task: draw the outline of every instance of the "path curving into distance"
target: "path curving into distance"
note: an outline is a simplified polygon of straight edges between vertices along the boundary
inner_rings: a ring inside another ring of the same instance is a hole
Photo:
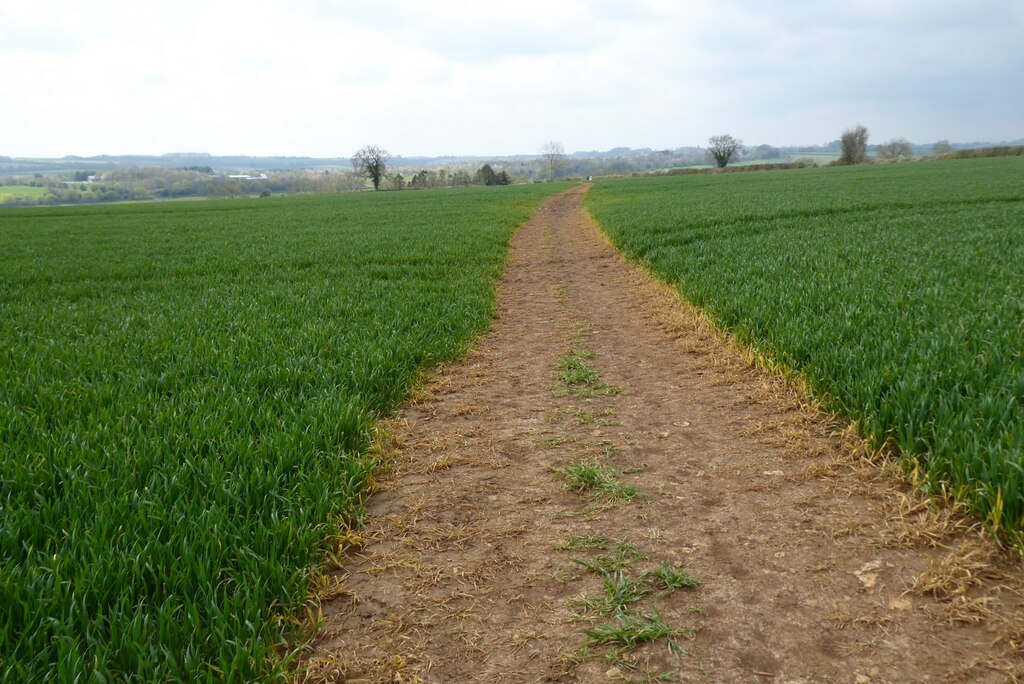
[[[1020,567],[953,515],[924,505],[881,469],[860,458],[860,444],[807,406],[778,378],[754,369],[689,307],[613,250],[582,208],[583,186],[548,200],[514,237],[493,329],[464,361],[440,370],[392,426],[395,464],[371,500],[361,543],[350,549],[322,606],[324,623],[299,680],[351,682],[538,682],[650,681],[664,673],[679,681],[805,682],[1016,681],[1024,677],[1024,584]]]

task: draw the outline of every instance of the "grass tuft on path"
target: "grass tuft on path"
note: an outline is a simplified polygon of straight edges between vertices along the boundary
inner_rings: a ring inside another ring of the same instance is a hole
[[[619,480],[620,471],[614,466],[598,458],[593,459],[573,461],[557,471],[565,478],[567,490],[588,495],[594,498],[610,498],[629,501],[641,495],[635,486],[622,484]]]

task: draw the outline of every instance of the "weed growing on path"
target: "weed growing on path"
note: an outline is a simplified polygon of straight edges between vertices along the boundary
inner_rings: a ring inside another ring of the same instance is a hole
[[[573,340],[573,344],[581,343],[584,338],[593,334],[593,326],[589,321],[579,320],[572,324]]]
[[[570,442],[574,441],[572,437],[565,435],[553,438],[543,439],[536,442],[537,446],[542,449],[549,449],[556,448]]]
[[[701,582],[684,568],[679,568],[663,561],[658,567],[643,573],[640,578],[650,581],[654,585],[662,589],[665,594],[681,588],[697,588]]]
[[[620,471],[612,465],[596,458],[582,461],[572,461],[564,468],[557,471],[566,479],[566,489],[574,492],[588,494],[593,498],[598,499],[608,497],[626,501],[630,501],[641,494],[635,486],[622,484],[618,479]]]
[[[576,351],[570,350],[559,360],[559,381],[567,386],[586,385],[598,381],[599,377],[598,372],[589,366],[586,361],[596,358],[596,353],[587,351]]]
[[[621,540],[614,547],[611,554],[598,556],[592,559],[572,558],[573,562],[596,574],[603,574],[616,571],[629,566],[635,561],[642,560],[647,560],[649,556],[640,551],[635,545],[625,540]]]
[[[586,398],[615,395],[622,391],[618,388],[608,384],[601,380],[597,371],[586,362],[596,358],[596,353],[589,351],[569,350],[558,362],[558,380],[563,392]]]
[[[693,630],[676,628],[666,623],[658,612],[642,613],[633,611],[615,613],[615,622],[596,625],[583,633],[588,637],[587,646],[592,649],[603,647],[611,647],[605,656],[606,660],[611,658],[618,663],[625,652],[634,649],[641,644],[667,637],[670,651],[678,656],[686,652],[674,637],[693,637]]]
[[[558,550],[604,550],[610,542],[607,538],[599,536],[589,535],[572,535],[554,547]]]
[[[640,601],[650,593],[650,589],[642,580],[631,577],[620,571],[614,573],[600,572],[603,591],[602,595],[573,600],[572,605],[581,609],[586,613],[594,613],[600,615],[609,615],[625,611],[628,607]],[[584,619],[583,615],[577,615],[577,619]]]
[[[649,556],[627,539],[614,541],[602,536],[585,534],[569,536],[555,547],[561,551],[593,551],[592,557],[571,557],[572,564],[597,576],[602,588],[593,595],[578,596],[567,603],[573,611],[570,620],[593,622],[603,617],[607,622],[595,625],[584,631],[586,642],[581,648],[565,657],[567,673],[591,658],[599,658],[611,665],[618,674],[608,677],[635,682],[674,681],[673,672],[653,672],[641,656],[630,655],[637,646],[665,638],[673,655],[685,653],[676,639],[692,635],[692,631],[671,626],[645,603],[654,595],[663,596],[681,587],[696,587],[700,583],[685,570],[663,561],[656,567],[638,573],[629,570],[635,563],[649,560]],[[580,495],[591,504],[581,519],[594,520],[615,501],[629,502],[642,495],[635,486],[623,484],[621,479],[624,474],[641,472],[644,468],[626,463],[621,465],[616,443],[600,438],[596,440],[574,440],[585,455],[551,470],[564,478],[566,489]],[[558,408],[548,420],[573,421],[577,426],[620,424],[608,417],[614,415],[614,407],[590,407],[595,397],[609,397],[620,393],[619,389],[602,381],[598,372],[588,363],[598,356],[583,347],[583,339],[593,331],[589,323],[580,320],[575,326],[570,348],[558,362],[556,396],[575,397],[581,405]],[[556,573],[559,581],[567,583],[584,579],[571,570],[563,568]],[[573,428],[571,423],[564,428],[571,435]],[[596,430],[592,435],[599,437],[602,431]]]

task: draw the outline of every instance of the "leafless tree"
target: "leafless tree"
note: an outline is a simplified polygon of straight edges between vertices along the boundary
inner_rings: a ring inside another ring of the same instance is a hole
[[[549,179],[554,179],[557,170],[564,164],[565,156],[565,150],[563,145],[559,142],[553,141],[548,141],[541,148],[541,153],[547,164],[549,171]]]
[[[369,178],[372,182],[375,190],[379,190],[381,182],[385,176],[389,156],[387,151],[376,145],[366,145],[355,153],[352,158],[353,169],[365,178]]]
[[[895,138],[884,143],[878,146],[878,153],[881,158],[893,160],[903,157],[908,158],[913,156],[913,152],[910,143],[904,138]]]
[[[730,161],[742,145],[742,141],[727,134],[711,136],[708,141],[709,145],[708,154],[714,158],[718,168],[724,168]]]
[[[933,146],[932,154],[938,156],[948,154],[953,151],[951,145],[948,139],[938,140]]]
[[[862,163],[866,160],[867,142],[869,135],[867,130],[863,125],[859,125],[854,128],[845,130],[841,137],[841,156],[839,160],[841,164],[857,164]]]

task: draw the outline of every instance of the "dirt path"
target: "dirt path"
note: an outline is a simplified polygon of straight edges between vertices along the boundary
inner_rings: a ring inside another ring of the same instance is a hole
[[[856,444],[832,433],[829,423],[801,406],[795,392],[749,366],[686,306],[616,254],[581,210],[582,187],[549,200],[516,235],[493,330],[468,358],[434,377],[428,397],[408,407],[395,431],[396,466],[372,500],[364,544],[351,551],[340,574],[343,590],[323,605],[325,624],[309,665],[309,679],[344,682],[650,681],[664,672],[681,681],[803,682],[1015,681],[1024,676],[1020,570],[949,516],[918,505],[855,455]],[[653,629],[669,635],[627,647]],[[569,492],[569,481],[597,487]],[[621,638],[628,646],[597,643]]]

